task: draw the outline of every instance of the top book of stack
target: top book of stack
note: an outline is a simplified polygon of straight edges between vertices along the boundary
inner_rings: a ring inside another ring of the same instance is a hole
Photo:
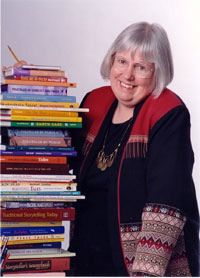
[[[24,65],[21,67],[11,67],[5,70],[4,73],[5,78],[4,83],[5,84],[19,85],[46,86],[52,86],[57,87],[55,86],[70,87],[76,87],[76,83],[72,83],[67,82],[67,76],[66,78],[65,73],[59,66],[55,66],[33,65]]]

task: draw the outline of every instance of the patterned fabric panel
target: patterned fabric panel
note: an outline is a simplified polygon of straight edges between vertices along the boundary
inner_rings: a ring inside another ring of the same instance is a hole
[[[124,257],[127,269],[128,269],[129,273],[132,271],[132,267],[135,256],[135,254],[138,242],[139,242],[139,236],[141,228],[141,224],[130,223],[128,224],[122,224],[120,225],[121,233],[122,246],[124,255]]]
[[[144,209],[142,216],[142,226],[141,231],[139,236],[140,238],[137,246],[135,258],[132,268],[132,275],[134,276],[139,273],[144,273],[148,275],[157,276],[164,276],[171,256],[182,230],[185,223],[186,219],[177,209],[163,205],[152,204],[148,204]],[[181,266],[177,266],[178,268]]]
[[[129,138],[128,142],[125,149],[125,158],[144,158],[146,157],[148,142],[148,136],[144,135],[131,135]]]

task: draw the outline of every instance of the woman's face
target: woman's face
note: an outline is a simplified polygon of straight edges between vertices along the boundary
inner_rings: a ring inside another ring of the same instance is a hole
[[[131,50],[116,53],[112,67],[110,73],[110,81],[112,89],[114,93],[120,104],[129,107],[133,107],[140,102],[150,94],[153,90],[155,86],[154,69],[154,64],[148,62],[144,60],[144,58],[140,54],[138,49],[133,57],[131,54]]]

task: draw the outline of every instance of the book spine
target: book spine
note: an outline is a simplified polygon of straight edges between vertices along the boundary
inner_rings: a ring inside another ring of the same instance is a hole
[[[38,86],[36,85],[41,86],[47,86],[62,87],[60,86],[65,87],[76,88],[77,84],[72,82],[50,82],[34,81],[19,80],[9,79],[5,79],[4,82],[4,84],[21,85],[29,85]]]
[[[33,249],[40,248],[61,248],[61,242],[51,242],[47,243],[45,242],[43,243],[36,243],[20,244],[20,245],[18,244],[10,246],[8,246],[8,250],[13,249],[18,250],[16,249],[20,249],[24,248],[22,249],[35,248]]]
[[[68,108],[62,107],[55,107],[41,106],[36,107],[32,106],[31,108],[28,106],[21,106],[18,102],[18,105],[7,105],[9,104],[3,105],[1,101],[0,104],[0,109],[9,110],[14,109],[29,110],[29,109],[38,111],[36,110],[44,111],[42,110],[51,111],[58,111],[75,112],[85,112],[85,113],[89,112],[89,109],[87,108],[79,108],[78,105],[79,105],[78,103],[77,107],[66,107]],[[10,112],[9,113],[10,115]]]
[[[29,151],[0,151],[0,155],[4,156],[50,156],[54,157],[61,156],[70,156],[74,157],[77,156],[77,151],[67,151],[63,152],[59,151],[56,152],[56,151],[47,152],[47,151]]]
[[[56,164],[66,164],[67,162],[67,157],[58,157],[34,156],[4,156],[4,155],[0,157],[0,162],[15,163],[39,163]]]
[[[28,110],[20,109],[13,109],[10,114],[13,115],[19,115],[38,116],[49,116],[66,117],[78,117],[78,112],[59,111],[43,110],[31,110],[31,109],[27,111]]]
[[[71,143],[72,143],[71,137],[62,138],[58,137],[45,137],[39,136],[41,137],[22,136],[12,136],[9,141],[10,146],[42,146],[61,147],[71,147]]]
[[[58,82],[63,83],[61,82],[66,82],[68,81],[66,77],[57,77],[41,76],[21,76],[23,75],[17,76],[15,75],[13,78],[16,80],[20,80],[35,81],[50,82]]]
[[[60,234],[64,233],[64,226],[59,226],[45,227],[39,226],[37,227],[21,227],[5,228],[1,228],[1,235],[8,236],[32,235],[49,234]]]
[[[16,195],[21,196],[19,195],[34,196],[78,196],[80,195],[80,191],[48,191],[20,191],[16,190],[18,191],[3,191],[1,192],[1,196],[9,196]]]
[[[44,151],[51,152],[55,151],[62,152],[74,151],[74,147],[57,147],[53,146],[55,147],[43,146],[6,146],[5,150],[8,151],[42,151],[42,152]]]
[[[67,92],[67,88],[65,87],[59,86],[61,87],[47,86],[39,86],[21,85],[14,85],[11,84],[7,85],[2,85],[1,87],[1,91],[4,92],[11,94],[24,94],[28,95],[32,94],[37,95],[45,95],[49,96],[53,95],[58,96],[66,96]]]
[[[65,186],[55,186],[51,185],[49,186],[43,185],[39,186],[31,185],[25,185],[27,186],[20,185],[14,186],[16,185],[1,185],[1,191],[4,192],[10,191],[21,192],[54,192],[72,191],[76,191],[76,185],[69,186],[63,185]]]
[[[71,269],[70,268],[70,258],[50,258],[46,259],[26,259],[20,260],[22,259],[14,260],[8,260],[10,259],[5,260],[3,266],[2,264],[3,273],[13,273],[13,274],[18,273],[22,273],[43,272],[64,271]]]
[[[15,106],[15,109],[17,106],[24,107],[28,107],[28,109],[33,109],[33,107],[42,107],[42,110],[44,107],[51,108],[78,108],[80,104],[76,102],[64,102],[66,103],[60,102],[42,102],[26,101],[4,100],[0,100],[0,104],[3,105],[10,105]]]
[[[1,181],[53,181],[57,182],[61,181],[68,182],[73,180],[77,178],[76,177],[75,175],[40,175],[22,174],[12,174],[12,176],[8,174],[2,174],[1,177]]]
[[[23,209],[7,209],[1,208],[0,213],[1,211],[1,221],[11,221],[15,222],[20,221],[34,222],[36,221],[40,222],[47,221],[55,221],[74,220],[75,216],[75,208],[71,207],[66,207],[68,208],[35,208],[29,209],[31,208]]]
[[[63,129],[57,130],[47,129],[43,130],[39,129],[23,129],[11,128],[13,129],[8,129],[8,135],[9,137],[14,136],[24,136],[41,137],[60,137],[64,138],[69,137],[69,132],[66,130],[61,130]]]
[[[52,226],[60,226],[62,225],[62,221],[56,221],[52,222],[53,221],[49,222],[29,222],[28,225],[30,227],[43,226],[47,227]],[[23,227],[27,226],[27,222],[2,222],[1,225],[1,227]]]
[[[3,207],[1,208],[63,208],[72,206],[72,203],[58,202],[18,202],[9,201],[5,202],[2,202],[1,206]]]
[[[63,71],[53,71],[49,72],[49,70],[31,70],[19,68],[14,67],[14,68],[6,70],[5,73],[5,77],[20,76],[48,76],[57,77],[63,77],[65,76],[65,72]]]
[[[22,174],[12,174],[12,176],[11,176],[8,174],[2,174],[1,177],[1,181],[9,180],[14,181],[12,180],[21,181],[25,180],[30,181],[54,181],[56,182],[61,181],[68,182],[66,181],[71,181],[74,179],[76,179],[76,176],[74,175],[40,175]]]
[[[29,127],[33,128],[37,127],[44,128],[80,128],[82,127],[82,123],[76,122],[45,122],[23,121],[1,121],[0,126],[4,127],[25,127],[23,128]]]
[[[1,173],[4,174],[11,174],[9,175],[18,174],[26,174],[45,175],[56,175],[54,174],[65,175],[68,171],[68,165],[62,164],[58,165],[54,164],[34,164],[28,163],[30,164],[24,163],[3,163],[5,162],[1,163]]]
[[[46,95],[30,94],[32,95],[26,94],[16,94],[8,93],[4,93],[0,95],[1,98],[0,99],[3,100],[8,100],[25,101],[43,102],[76,102],[76,97],[74,96],[68,96],[64,95],[62,96]]]
[[[66,117],[48,116],[27,116],[23,115],[23,116],[16,115],[12,115],[10,116],[2,116],[1,119],[3,120],[18,121],[39,121],[46,122],[44,121],[51,122],[82,122],[82,117]]]

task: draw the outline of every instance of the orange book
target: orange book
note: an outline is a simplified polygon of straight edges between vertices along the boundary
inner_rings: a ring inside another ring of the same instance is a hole
[[[2,155],[0,158],[0,162],[13,163],[38,163],[43,164],[41,163],[50,164],[66,164],[67,162],[67,157],[63,157],[49,156],[7,156]]]
[[[21,80],[9,79],[5,79],[4,82],[4,84],[20,85],[24,85],[39,86],[56,86],[54,87],[58,86],[61,87],[59,86],[66,87],[74,87],[74,88],[76,87],[76,83],[64,82],[58,82],[42,81],[37,81]]]

